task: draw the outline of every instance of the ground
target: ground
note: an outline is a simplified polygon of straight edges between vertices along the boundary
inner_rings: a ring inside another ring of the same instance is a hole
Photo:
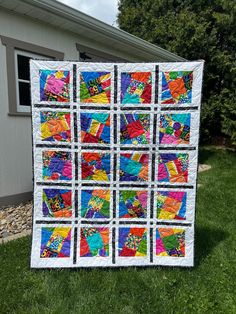
[[[168,267],[107,269],[57,270],[29,270],[30,243],[31,239],[27,237],[0,245],[0,280],[0,313],[103,313],[176,313],[236,313],[236,302],[235,298],[236,284],[236,235],[235,231],[236,223],[236,166],[236,153],[222,150],[206,149],[200,149],[200,163],[213,165],[209,171],[200,173],[198,181],[201,185],[198,191],[197,201],[195,263],[195,268],[174,268]]]

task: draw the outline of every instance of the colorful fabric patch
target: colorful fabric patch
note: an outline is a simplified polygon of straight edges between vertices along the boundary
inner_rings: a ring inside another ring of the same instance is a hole
[[[143,144],[149,144],[150,142],[150,115],[148,114],[121,114],[120,117],[120,143],[123,144],[136,144],[134,145]]]
[[[34,169],[34,202],[31,264],[32,268],[62,268],[144,266],[180,266],[191,267],[194,263],[194,229],[196,189],[197,161],[203,65],[202,61],[184,62],[111,63],[30,60],[31,79],[32,121]]]
[[[41,133],[41,139],[44,141],[67,142],[71,142],[71,126],[70,113],[59,112],[53,111],[42,111],[44,112],[40,112],[40,119],[41,127],[40,125]]]
[[[119,196],[119,218],[146,218],[147,216],[147,201],[148,195],[147,191],[123,190],[125,191],[120,191]]]
[[[44,70],[39,70],[40,80],[40,101],[50,101],[65,102],[69,102],[70,100],[70,72],[68,71],[64,71]]]
[[[110,104],[111,92],[111,73],[109,72],[81,72],[80,79],[80,101],[84,103]]]
[[[72,193],[70,190],[56,189],[43,189],[43,196],[42,211],[43,217],[49,217],[60,218],[65,217],[67,218],[72,216]]]
[[[188,182],[188,175],[189,159],[189,155],[184,153],[168,153],[164,154],[164,153],[159,155],[158,162],[158,181],[163,182]]]
[[[110,143],[110,116],[109,114],[101,113],[81,113],[80,117],[81,125],[81,142],[84,143]]]
[[[164,104],[183,104],[187,103],[187,104],[191,103],[192,99],[192,92],[193,72],[191,71],[174,71],[172,72],[162,72],[162,86],[161,103]]]
[[[110,154],[108,153],[88,153],[83,152],[81,156],[82,156],[81,166],[82,176],[82,180],[105,181],[109,181],[110,179]]]
[[[152,79],[151,72],[124,72],[126,73],[121,73],[121,104],[150,104],[151,102],[152,84]]]
[[[179,220],[185,220],[186,218],[186,202],[187,194],[186,192],[164,191],[158,191],[156,197],[157,195],[157,219],[161,219],[172,220],[172,219]]]
[[[141,228],[137,227],[131,228],[123,227],[125,228],[119,228],[119,237],[118,242],[119,240],[119,246],[118,250],[119,256],[126,257],[142,257],[147,255],[147,229],[145,228]]]
[[[42,151],[43,168],[42,172],[43,171],[42,175],[44,180],[71,180],[72,178],[72,165],[71,154],[70,152],[54,151]]]
[[[159,256],[184,257],[185,255],[185,231],[184,229],[172,228],[157,228],[156,233],[156,255]]]
[[[88,218],[97,218],[95,219],[109,218],[110,216],[110,191],[108,190],[96,189],[92,190],[82,190],[81,193],[81,217]]]
[[[108,257],[109,255],[109,229],[103,227],[99,228],[87,227],[83,227],[81,228],[80,237],[80,256],[83,257]]]
[[[174,145],[185,144],[189,144],[190,140],[190,126],[191,116],[190,112],[185,114],[164,114],[160,116],[160,120],[159,139],[160,144],[170,144]]]
[[[71,235],[71,228],[67,227],[42,227],[41,234],[41,244],[40,257],[43,258],[61,258],[70,257]]]
[[[148,170],[149,156],[148,154],[132,153],[134,154],[128,153],[121,153],[120,156],[120,181],[148,181]]]

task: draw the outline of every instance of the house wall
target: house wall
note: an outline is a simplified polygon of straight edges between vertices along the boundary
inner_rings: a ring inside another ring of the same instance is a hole
[[[31,118],[26,116],[9,116],[8,92],[11,92],[11,86],[7,86],[6,47],[2,44],[0,39],[0,129],[1,133],[0,140],[0,205],[15,203],[30,197],[32,189],[32,159],[31,122]],[[79,53],[76,48],[76,43],[85,42],[73,33],[67,32],[42,23],[24,16],[19,15],[7,10],[0,9],[0,35],[9,37],[47,48],[59,51],[64,53],[64,59],[69,60],[79,60]],[[132,60],[130,57],[126,59]],[[121,58],[125,56],[120,55]]]

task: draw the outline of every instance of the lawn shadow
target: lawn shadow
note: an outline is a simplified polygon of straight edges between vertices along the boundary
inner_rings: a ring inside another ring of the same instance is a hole
[[[197,227],[196,225],[195,236],[195,267],[196,267],[200,266],[202,262],[206,257],[210,255],[213,249],[221,242],[228,238],[229,234],[226,232],[219,229],[215,229],[208,227]]]
[[[199,161],[198,159],[199,164],[204,164],[206,163],[207,165],[208,160],[211,159],[212,156],[215,155],[215,151],[207,149],[201,148],[199,150]]]

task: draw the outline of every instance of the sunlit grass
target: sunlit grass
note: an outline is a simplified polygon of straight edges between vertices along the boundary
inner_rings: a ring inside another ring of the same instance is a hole
[[[212,165],[212,169],[199,175],[199,181],[202,185],[198,190],[197,202],[196,225],[195,268],[173,268],[169,267],[104,269],[52,270],[30,270],[29,266],[30,246],[30,236],[0,246],[0,313],[236,313],[235,293],[236,289],[236,235],[235,231],[236,223],[236,154],[232,152],[202,149],[200,153],[200,162]]]

